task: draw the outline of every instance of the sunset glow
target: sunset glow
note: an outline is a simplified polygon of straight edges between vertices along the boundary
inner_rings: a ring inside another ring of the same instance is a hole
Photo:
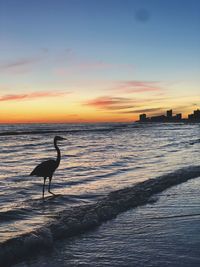
[[[139,114],[145,112],[149,115],[161,114],[171,107],[176,113],[181,112],[185,116],[200,106],[200,97],[199,90],[200,82],[199,73],[200,65],[199,56],[200,24],[199,13],[200,5],[198,1],[166,1],[115,1],[83,1],[61,0],[58,5],[56,1],[48,1],[48,12],[46,12],[46,1],[9,1],[0,1],[1,16],[0,21],[0,47],[1,51],[0,68],[0,123],[61,122],[73,123],[86,122],[129,122],[137,120]]]

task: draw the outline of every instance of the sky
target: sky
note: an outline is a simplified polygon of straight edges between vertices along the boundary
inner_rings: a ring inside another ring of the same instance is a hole
[[[185,117],[200,106],[200,0],[58,0],[37,0],[33,1],[21,0],[0,0],[0,123],[59,122],[79,123],[88,122],[129,122],[137,120],[140,113],[145,113],[149,116],[164,114],[167,109],[173,109],[174,113],[182,113]]]

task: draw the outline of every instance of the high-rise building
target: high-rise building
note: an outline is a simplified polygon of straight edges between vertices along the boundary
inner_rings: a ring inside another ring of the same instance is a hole
[[[200,122],[200,110],[198,109],[194,111],[193,110],[193,114],[189,114],[188,116],[188,120],[192,121],[193,122]]]
[[[166,115],[162,115],[149,117],[148,118],[146,114],[140,114],[139,117],[139,121],[142,122],[161,122],[166,123],[185,122],[200,123],[200,109],[194,110],[192,114],[188,114],[188,118],[187,119],[183,118],[181,113],[179,113],[173,116],[173,114],[172,109],[166,111]]]
[[[178,114],[176,114],[175,119],[177,120],[181,120],[182,118],[182,114],[180,113]]]
[[[188,114],[188,120],[193,120],[194,119],[194,115],[192,114]]]
[[[172,108],[171,110],[167,110],[166,114],[167,118],[172,118]]]
[[[198,109],[194,111],[194,118],[200,118],[200,110]]]
[[[146,117],[147,119],[146,114],[140,114],[139,119],[141,121],[146,121]]]

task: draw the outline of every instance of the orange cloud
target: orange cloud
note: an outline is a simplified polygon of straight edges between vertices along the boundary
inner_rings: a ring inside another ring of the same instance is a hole
[[[102,109],[113,110],[117,110],[124,109],[133,108],[133,100],[129,98],[117,97],[107,96],[103,96],[105,97],[99,97],[92,100],[87,101],[84,105],[90,106]]]
[[[63,92],[59,91],[55,92],[49,91],[44,92],[40,91],[41,92],[34,92],[26,94],[12,94],[0,96],[0,101],[9,101],[24,100],[28,100],[37,98],[50,97],[56,97],[63,96],[70,93],[71,92]]]
[[[124,111],[122,113],[127,114],[136,113],[134,114],[142,113],[151,112],[149,113],[154,112],[162,112],[163,110],[163,108],[159,107],[157,108],[153,108],[139,109],[134,110]]]

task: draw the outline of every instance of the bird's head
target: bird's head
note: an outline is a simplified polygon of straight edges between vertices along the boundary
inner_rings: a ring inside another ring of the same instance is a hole
[[[54,141],[55,142],[65,140],[65,138],[59,136],[55,136]]]

